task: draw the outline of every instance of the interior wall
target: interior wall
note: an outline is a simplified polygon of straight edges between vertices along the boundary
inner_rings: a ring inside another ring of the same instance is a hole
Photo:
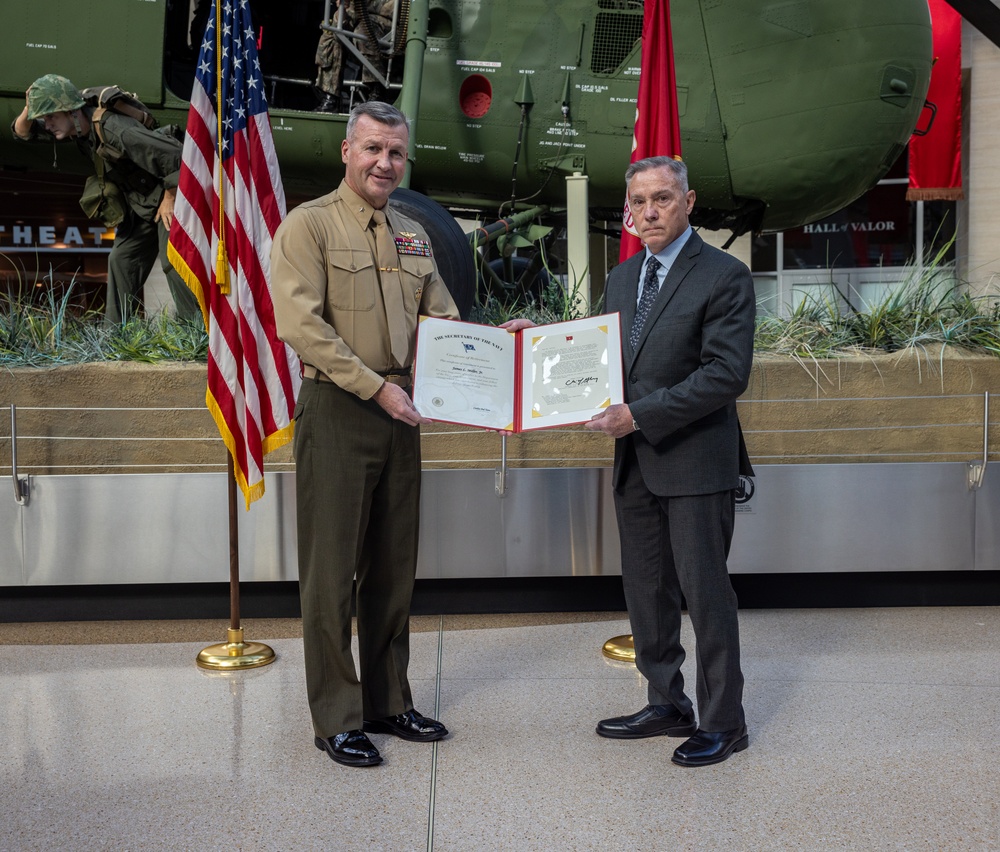
[[[1000,134],[1000,87],[996,84],[1000,76],[1000,49],[965,20],[963,26],[963,66],[969,69],[968,99],[963,106],[968,122],[968,130],[964,140],[966,167],[965,192],[964,215],[967,228],[967,243],[958,249],[966,261],[965,274],[973,293],[983,293],[1000,285],[1000,240],[996,237],[1000,231],[1000,162],[996,154],[996,141]]]

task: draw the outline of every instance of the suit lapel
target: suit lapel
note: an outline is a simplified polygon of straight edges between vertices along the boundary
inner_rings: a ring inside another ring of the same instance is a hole
[[[653,326],[685,278],[695,265],[702,246],[702,239],[693,231],[690,237],[681,250],[671,267],[650,310],[646,323],[634,350],[633,357],[639,352],[644,344],[649,331]],[[633,298],[631,317],[634,318],[636,309]],[[638,286],[638,275],[636,275],[636,293]],[[631,318],[627,327],[631,329]]]

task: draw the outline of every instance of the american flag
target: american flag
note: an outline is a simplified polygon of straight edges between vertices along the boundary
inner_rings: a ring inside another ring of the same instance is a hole
[[[170,232],[169,257],[199,300],[209,336],[208,373],[206,403],[233,458],[236,479],[248,505],[264,494],[263,456],[291,440],[293,406],[300,382],[296,354],[277,337],[269,281],[271,240],[287,209],[276,159],[248,0],[223,0],[218,15],[214,1],[201,49],[188,119],[173,225]]]

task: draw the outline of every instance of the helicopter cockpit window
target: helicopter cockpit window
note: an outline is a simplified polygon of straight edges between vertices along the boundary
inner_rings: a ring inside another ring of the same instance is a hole
[[[591,71],[597,74],[614,74],[621,66],[632,52],[642,35],[643,13],[642,6],[629,3],[619,3],[612,0],[601,0],[600,9],[610,8],[616,11],[601,11],[596,14],[591,62]]]

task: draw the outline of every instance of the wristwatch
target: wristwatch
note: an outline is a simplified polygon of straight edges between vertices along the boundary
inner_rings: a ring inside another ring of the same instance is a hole
[[[639,430],[639,426],[636,420],[633,417],[632,422],[632,426],[634,431],[638,432]]]

